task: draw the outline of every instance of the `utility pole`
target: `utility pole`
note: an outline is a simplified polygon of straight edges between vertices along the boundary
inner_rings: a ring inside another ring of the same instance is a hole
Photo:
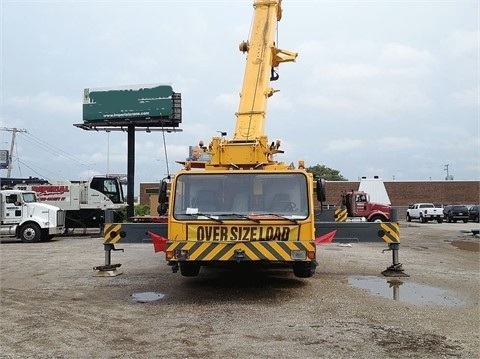
[[[8,157],[7,178],[10,178],[11,174],[12,166],[13,153],[15,144],[16,133],[18,132],[23,133],[27,133],[27,130],[23,129],[11,128],[2,127],[4,128],[0,128],[0,130],[5,131],[12,132],[12,138],[11,142],[10,151],[8,155]]]
[[[445,164],[444,167],[444,169],[447,173],[446,178],[445,178],[447,181],[451,179],[449,175],[449,164]]]

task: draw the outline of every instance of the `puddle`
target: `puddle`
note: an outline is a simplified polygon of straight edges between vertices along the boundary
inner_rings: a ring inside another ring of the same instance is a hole
[[[372,294],[399,301],[419,305],[432,305],[461,306],[465,304],[463,300],[455,297],[446,290],[419,284],[406,282],[396,278],[381,278],[373,276],[353,276],[348,279],[348,284],[354,287],[369,290]]]
[[[141,293],[136,293],[132,294],[132,297],[135,302],[139,303],[143,303],[155,301],[161,299],[165,298],[165,294],[156,292],[145,292]]]
[[[452,245],[458,248],[463,250],[479,252],[480,250],[480,242],[478,241],[477,241],[456,240],[455,240],[451,242]]]

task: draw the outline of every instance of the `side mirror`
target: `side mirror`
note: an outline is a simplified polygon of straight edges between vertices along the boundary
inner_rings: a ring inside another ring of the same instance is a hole
[[[325,186],[325,179],[322,178],[317,180],[316,189],[317,187],[316,195],[317,193],[317,200],[322,203],[326,201]]]
[[[157,207],[157,211],[159,215],[165,215],[167,213],[168,205],[165,203],[161,204],[160,203]]]
[[[157,211],[159,215],[163,215],[167,213],[168,205],[168,192],[167,194],[168,189],[168,185],[166,181],[162,180],[160,184],[158,200],[159,204],[157,208]]]

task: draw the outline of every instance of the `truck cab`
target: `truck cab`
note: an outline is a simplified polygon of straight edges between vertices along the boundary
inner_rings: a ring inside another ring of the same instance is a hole
[[[369,194],[363,191],[351,191],[342,193],[342,206],[347,209],[347,217],[363,217],[369,222],[386,222],[390,221],[390,206],[384,204],[371,202]]]
[[[65,226],[65,212],[57,207],[47,204],[38,202],[36,193],[33,191],[11,190],[0,190],[0,232],[1,238],[18,238],[23,242],[36,242],[49,240],[55,235],[63,233]]]

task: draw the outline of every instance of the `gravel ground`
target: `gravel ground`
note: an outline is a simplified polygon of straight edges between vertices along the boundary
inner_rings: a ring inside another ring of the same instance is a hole
[[[248,269],[237,271],[215,268],[203,269],[197,278],[188,278],[172,273],[161,254],[154,254],[150,244],[118,244],[125,252],[114,252],[112,263],[122,263],[123,274],[115,277],[94,277],[92,267],[104,264],[104,253],[100,238],[60,238],[47,243],[29,244],[9,242],[0,244],[1,256],[0,358],[283,358],[478,358],[480,351],[480,313],[479,309],[480,273],[479,239],[461,231],[479,228],[478,224],[401,223],[400,261],[409,277],[394,281],[379,274],[391,264],[391,252],[381,252],[388,247],[383,243],[354,243],[347,247],[332,243],[318,248],[319,267],[313,279],[298,279],[282,268],[267,271]]]

